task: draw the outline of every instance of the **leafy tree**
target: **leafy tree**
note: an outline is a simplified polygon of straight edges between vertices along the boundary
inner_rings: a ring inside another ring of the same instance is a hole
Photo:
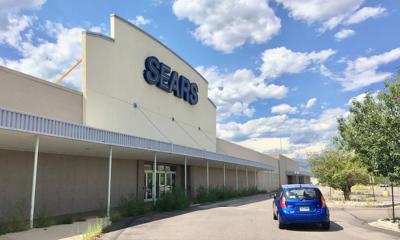
[[[345,200],[350,200],[351,187],[357,184],[364,184],[368,182],[369,178],[367,170],[361,166],[357,159],[357,156],[353,153],[333,148],[328,148],[321,153],[313,155],[308,159],[308,161],[311,167],[311,171],[319,181],[322,185],[327,185],[333,188],[342,190]]]
[[[363,102],[353,101],[352,105],[350,108],[350,113],[347,119],[341,118],[338,120],[339,124],[338,128],[339,134],[337,141],[340,147],[344,149],[354,150],[363,165],[374,175],[388,178],[392,186],[392,195],[393,197],[393,184],[400,181],[400,78],[396,78],[398,79],[391,83],[385,83],[385,91],[379,91],[376,97],[368,92]],[[394,218],[394,203],[392,197],[393,208],[393,220]]]

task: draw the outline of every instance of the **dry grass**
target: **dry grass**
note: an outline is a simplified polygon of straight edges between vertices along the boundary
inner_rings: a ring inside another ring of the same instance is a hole
[[[98,218],[97,217],[96,222],[97,223],[89,225],[85,233],[83,234],[82,239],[83,240],[94,240],[98,238],[102,232],[105,226],[106,227],[108,224],[108,220],[104,218]]]

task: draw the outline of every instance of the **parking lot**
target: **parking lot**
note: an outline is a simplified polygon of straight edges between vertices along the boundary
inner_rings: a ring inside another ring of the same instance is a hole
[[[196,207],[188,211],[166,213],[149,216],[115,225],[108,233],[103,236],[103,239],[125,240],[138,239],[142,240],[151,239],[216,239],[220,240],[224,239],[228,240],[257,239],[295,239],[299,240],[304,239],[332,239],[336,240],[341,239],[400,239],[400,234],[378,229],[368,226],[367,222],[383,217],[387,217],[389,209],[377,209],[373,208],[363,209],[331,209],[331,218],[332,222],[330,231],[323,231],[317,227],[301,226],[295,226],[291,228],[283,230],[278,229],[277,222],[272,219],[272,199],[267,199],[265,195],[257,195],[259,196],[250,197],[226,202]]]

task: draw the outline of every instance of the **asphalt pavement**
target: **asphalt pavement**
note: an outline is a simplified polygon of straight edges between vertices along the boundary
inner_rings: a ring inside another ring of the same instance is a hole
[[[194,240],[246,240],[259,239],[286,240],[290,239],[303,240],[316,239],[327,240],[350,240],[354,239],[365,240],[396,239],[400,239],[400,233],[379,229],[368,225],[367,223],[376,219],[386,217],[390,214],[390,209],[381,208],[355,209],[331,209],[331,231],[324,231],[318,227],[306,226],[296,226],[282,230],[278,229],[278,223],[272,219],[272,200],[263,195],[256,196],[219,203],[191,208],[190,210],[155,214],[148,216],[119,223],[112,226],[102,238],[104,240],[133,240],[137,239],[144,240],[176,240],[180,239],[185,240],[189,239]],[[395,211],[400,212],[399,207]]]

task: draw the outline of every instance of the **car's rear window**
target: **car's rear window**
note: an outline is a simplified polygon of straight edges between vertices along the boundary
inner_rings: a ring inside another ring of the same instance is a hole
[[[293,199],[294,200],[312,200],[319,199],[321,198],[321,194],[319,190],[318,189],[310,188],[298,188],[294,189],[289,189],[285,190],[285,197],[289,200]]]

